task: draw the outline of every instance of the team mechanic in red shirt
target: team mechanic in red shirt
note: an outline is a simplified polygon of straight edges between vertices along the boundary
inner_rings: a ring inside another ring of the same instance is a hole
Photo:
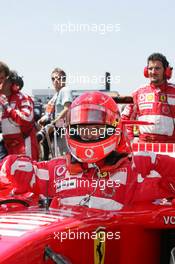
[[[2,165],[0,173],[1,177],[9,178],[13,185],[13,193],[20,195],[29,191],[51,197],[58,196],[57,201],[59,204],[76,205],[83,205],[92,208],[111,210],[119,210],[130,204],[137,202],[153,202],[155,199],[175,196],[175,176],[172,168],[175,164],[175,159],[168,156],[144,153],[139,153],[134,157],[126,152],[126,147],[121,128],[119,111],[118,107],[112,98],[100,92],[84,93],[74,100],[69,111],[67,123],[67,132],[66,136],[70,152],[64,157],[60,157],[49,161],[39,162],[32,161],[29,157],[19,157],[16,155],[11,155],[6,158]]]
[[[126,106],[122,114],[122,119],[125,120],[132,119],[136,119],[144,121],[148,121],[155,124],[144,126],[140,126],[139,141],[156,142],[175,142],[175,85],[167,82],[167,80],[171,78],[172,73],[172,69],[169,64],[165,56],[159,53],[154,53],[149,56],[147,62],[147,66],[144,70],[144,76],[150,79],[150,83],[140,88],[133,92],[133,96],[134,104]],[[133,134],[133,130],[129,125],[128,130],[128,137],[132,140],[134,136]]]
[[[39,153],[38,150],[38,145],[36,137],[36,132],[34,120],[34,107],[33,100],[27,95],[25,95],[20,91],[23,86],[23,82],[22,78],[18,76],[16,72],[10,71],[7,65],[2,62],[0,62],[0,98],[0,103],[2,114],[2,122],[1,120],[2,133],[4,141],[8,154],[20,154],[25,155],[30,157],[34,160],[38,160]]]

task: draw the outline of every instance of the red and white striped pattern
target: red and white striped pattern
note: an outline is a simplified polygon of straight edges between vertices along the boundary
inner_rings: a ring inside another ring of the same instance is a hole
[[[142,151],[149,152],[153,152],[161,154],[165,154],[170,156],[175,157],[175,143],[134,143],[133,142],[132,147],[133,152],[138,152]]]
[[[37,210],[31,211],[30,210],[23,212],[19,212],[4,214],[0,215],[0,236],[17,237],[24,235],[29,231],[33,231],[44,226],[49,226],[47,225],[54,223],[52,222],[57,222],[61,221],[66,217],[68,217],[72,215],[69,211],[63,212],[65,211],[58,210],[58,212],[49,212]]]

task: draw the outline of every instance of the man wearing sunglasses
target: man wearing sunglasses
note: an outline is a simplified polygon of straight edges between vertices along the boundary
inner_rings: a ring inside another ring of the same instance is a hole
[[[64,125],[64,118],[73,99],[72,96],[71,90],[66,87],[66,74],[63,70],[59,68],[56,68],[52,71],[51,76],[51,80],[56,92],[55,94],[48,103],[46,107],[46,111],[44,116],[42,116],[38,123],[41,127],[47,123],[54,123],[58,129],[60,129],[65,126]],[[64,135],[60,134],[62,135],[57,138],[59,153],[61,155],[63,155],[67,150],[65,139]],[[45,156],[45,160],[49,158]]]

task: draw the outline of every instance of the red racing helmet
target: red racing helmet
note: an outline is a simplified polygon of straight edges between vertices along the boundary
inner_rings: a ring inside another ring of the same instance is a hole
[[[91,163],[96,162],[104,158],[112,152],[116,150],[120,140],[120,136],[121,130],[118,125],[120,118],[120,114],[118,106],[112,98],[104,93],[100,92],[86,92],[81,95],[74,100],[71,105],[67,118],[67,131],[66,135],[68,146],[72,155],[77,159],[83,162]],[[103,125],[100,127],[105,129],[105,134],[97,140],[83,140],[77,133],[77,129],[81,124],[81,127],[91,125],[91,127],[101,125]]]

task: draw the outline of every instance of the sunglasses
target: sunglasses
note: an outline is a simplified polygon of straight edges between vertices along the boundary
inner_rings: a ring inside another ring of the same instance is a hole
[[[51,79],[52,81],[57,80],[61,80],[63,78],[61,77],[52,77]]]

